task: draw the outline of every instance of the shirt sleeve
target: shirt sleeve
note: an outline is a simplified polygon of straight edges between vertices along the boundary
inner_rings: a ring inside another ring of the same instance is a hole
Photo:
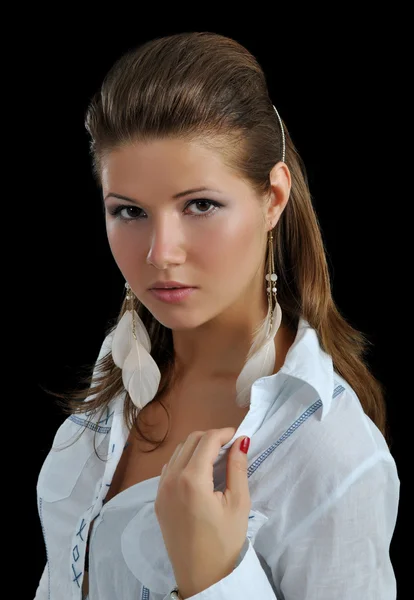
[[[278,600],[273,588],[262,567],[258,557],[250,540],[247,537],[239,557],[238,563],[234,570],[228,576],[199,593],[187,598],[186,600],[233,600],[237,598],[260,598],[260,600]],[[163,600],[170,600],[171,597],[169,593]]]
[[[49,592],[48,587],[48,565],[47,562],[44,569],[35,595],[34,600],[48,600],[48,596]]]
[[[375,457],[370,458],[335,489],[331,497],[298,526],[286,542],[273,574],[278,580],[282,596],[288,600],[292,598],[311,600],[354,600],[359,597],[368,600],[396,600],[396,582],[389,554],[389,548],[396,522],[399,496],[399,480],[392,456],[382,453],[374,462]]]

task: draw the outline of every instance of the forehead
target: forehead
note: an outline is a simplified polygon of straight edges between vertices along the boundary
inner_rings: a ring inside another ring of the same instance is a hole
[[[226,165],[220,152],[193,141],[187,141],[175,139],[164,139],[145,142],[138,142],[125,145],[109,153],[102,161],[102,183],[104,191],[115,191],[126,194],[126,188],[138,187],[143,192],[160,191],[173,194],[178,192],[182,189],[205,186],[213,188],[222,187],[224,192],[226,188],[247,190],[247,183],[232,169]]]

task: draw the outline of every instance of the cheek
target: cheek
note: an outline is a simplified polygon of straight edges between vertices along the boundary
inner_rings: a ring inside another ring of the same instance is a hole
[[[256,217],[252,214],[251,219],[239,219],[227,222],[225,226],[210,230],[203,236],[199,237],[196,243],[197,251],[197,263],[202,266],[206,273],[212,273],[215,277],[232,282],[240,278],[241,270],[244,274],[243,277],[250,277],[256,270],[262,254],[260,232]],[[242,263],[243,269],[239,269]]]
[[[109,245],[114,259],[125,278],[129,280],[129,271],[132,269],[136,270],[139,266],[140,249],[140,239],[136,232],[128,231],[128,227],[120,227],[115,224],[107,225],[107,236]]]

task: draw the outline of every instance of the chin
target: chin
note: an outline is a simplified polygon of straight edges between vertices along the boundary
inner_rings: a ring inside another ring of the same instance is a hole
[[[199,314],[195,315],[195,311],[187,309],[186,311],[182,311],[179,315],[175,315],[168,311],[169,306],[162,315],[152,311],[150,311],[156,320],[160,322],[165,327],[175,332],[194,330],[202,326],[213,318],[212,316],[204,317]]]

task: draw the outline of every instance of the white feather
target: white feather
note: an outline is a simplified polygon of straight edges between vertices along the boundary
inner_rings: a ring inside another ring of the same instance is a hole
[[[255,337],[246,359],[245,364],[236,382],[236,403],[241,407],[247,407],[250,401],[251,389],[253,384],[258,378],[271,375],[274,370],[276,355],[274,339],[280,325],[282,317],[282,311],[277,301],[273,311],[273,320],[271,332],[269,334],[270,316],[270,305],[267,315]]]
[[[112,354],[115,364],[122,369],[122,377],[125,388],[128,392],[134,405],[141,409],[153,399],[157,393],[161,377],[160,370],[150,353],[151,343],[148,333],[141,319],[135,311],[126,311],[119,322],[115,331],[112,343]],[[134,312],[134,317],[137,340],[133,337],[132,328],[132,316]]]

